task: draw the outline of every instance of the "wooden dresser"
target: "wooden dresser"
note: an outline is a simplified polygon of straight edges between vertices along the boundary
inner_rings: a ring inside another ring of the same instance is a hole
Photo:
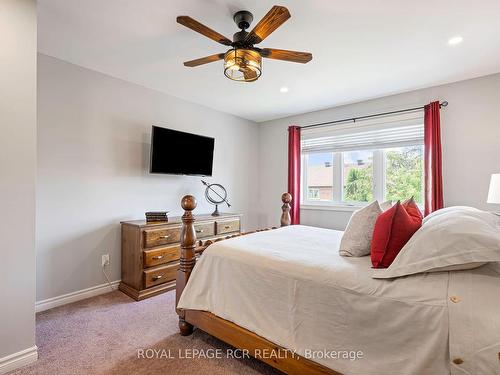
[[[120,290],[136,300],[140,300],[174,289],[175,285],[180,255],[180,237],[182,225],[181,217],[171,217],[167,223],[156,222],[148,223],[143,220],[121,222],[122,250]],[[195,227],[197,239],[202,240],[214,239],[232,234],[241,233],[241,214],[221,214],[220,216],[202,215],[196,216]]]

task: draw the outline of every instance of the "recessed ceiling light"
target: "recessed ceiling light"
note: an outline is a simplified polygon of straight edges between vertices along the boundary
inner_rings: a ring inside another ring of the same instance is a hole
[[[281,87],[280,90],[281,93],[287,93],[289,91],[288,87]]]
[[[456,36],[449,39],[448,44],[451,45],[456,45],[460,44],[463,40],[463,37],[459,36]]]

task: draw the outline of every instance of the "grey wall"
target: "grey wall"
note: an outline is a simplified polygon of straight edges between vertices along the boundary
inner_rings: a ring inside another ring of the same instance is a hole
[[[262,187],[259,191],[260,225],[269,225],[280,205],[276,197],[287,188],[287,126],[292,125],[303,125],[419,106],[434,100],[446,100],[450,105],[441,111],[443,159],[444,196],[446,206],[459,205],[467,205],[485,209],[499,208],[486,204],[487,192],[491,173],[500,173],[500,74],[480,78],[406,93],[276,120],[262,123],[259,130],[260,150],[260,183]],[[338,229],[344,229],[351,213],[345,211],[301,210],[302,224]]]
[[[0,358],[31,347],[35,345],[34,333],[35,273],[35,188],[36,166],[36,53],[37,43],[36,4],[34,0],[1,0],[0,5],[0,123],[1,130],[0,145],[0,287],[1,306],[0,311]]]
[[[143,219],[145,211],[166,209],[180,214],[180,198],[189,192],[198,198],[198,213],[207,213],[214,209],[203,198],[204,189],[199,178],[148,174],[150,131],[152,124],[215,137],[216,141],[214,176],[206,180],[222,183],[227,188],[233,211],[244,213],[243,223],[244,229],[253,229],[257,226],[258,150],[258,125],[251,122],[95,72],[43,55],[39,55],[38,72],[38,176],[37,199],[37,300],[42,300],[101,284],[106,282],[101,270],[101,255],[109,252],[111,260],[109,271],[111,281],[120,279],[120,220]],[[186,148],[186,152],[197,153],[192,149]],[[171,158],[182,158],[181,154]]]
[[[113,281],[120,278],[120,244],[119,221],[140,218],[146,210],[166,208],[180,214],[178,201],[183,194],[192,193],[199,197],[199,212],[209,212],[212,208],[203,201],[203,186],[196,177],[159,176],[147,174],[150,128],[154,124],[216,137],[217,141],[213,181],[225,184],[229,192],[235,212],[244,212],[244,229],[273,225],[279,221],[281,193],[286,190],[287,126],[291,124],[306,124],[416,106],[435,100],[447,100],[450,104],[442,113],[445,205],[464,204],[484,208],[490,173],[500,171],[497,141],[500,137],[500,106],[500,75],[496,75],[392,96],[257,124],[178,99],[46,56],[39,55],[39,102],[37,232],[37,301],[105,283],[100,267],[102,253],[111,253],[110,277]],[[340,229],[344,228],[350,216],[348,211],[302,210],[303,224]]]

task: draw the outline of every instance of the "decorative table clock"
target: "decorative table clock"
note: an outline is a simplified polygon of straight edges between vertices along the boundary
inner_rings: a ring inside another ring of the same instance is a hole
[[[220,214],[218,210],[218,204],[226,203],[228,207],[232,207],[231,206],[227,199],[227,192],[225,188],[220,184],[210,184],[205,181],[201,180],[202,183],[206,186],[205,193],[205,197],[209,203],[215,205],[215,211],[210,215],[215,216],[219,216]]]

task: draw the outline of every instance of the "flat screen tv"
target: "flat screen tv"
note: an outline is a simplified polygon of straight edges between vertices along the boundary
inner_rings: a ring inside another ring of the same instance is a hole
[[[209,137],[153,126],[152,129],[150,159],[150,173],[164,174],[187,175],[212,176],[213,159],[215,139]]]

